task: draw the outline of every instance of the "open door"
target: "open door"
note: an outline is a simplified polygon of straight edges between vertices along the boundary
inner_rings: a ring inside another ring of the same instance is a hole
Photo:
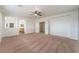
[[[24,33],[24,24],[20,24],[19,32],[22,33]]]
[[[40,33],[45,33],[45,22],[40,22]]]
[[[25,20],[19,20],[19,34],[24,34],[25,33],[25,29],[24,31],[25,27]]]

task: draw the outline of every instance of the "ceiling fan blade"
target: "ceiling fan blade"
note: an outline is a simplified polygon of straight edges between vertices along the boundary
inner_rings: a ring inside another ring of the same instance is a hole
[[[40,15],[42,12],[39,12]]]
[[[35,14],[38,14],[38,11],[35,11]]]
[[[29,10],[30,13],[31,11],[30,15],[38,16],[42,16],[42,13],[40,9],[38,8],[36,7],[38,6],[35,6],[35,10]]]
[[[43,15],[38,15],[41,16]]]
[[[43,16],[42,15],[38,13],[39,16]]]

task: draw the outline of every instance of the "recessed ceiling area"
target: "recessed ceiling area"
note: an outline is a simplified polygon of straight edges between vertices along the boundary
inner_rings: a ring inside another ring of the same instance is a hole
[[[0,6],[5,14],[5,15],[16,16],[22,16],[20,17],[25,16],[23,17],[34,16],[29,14],[32,13],[29,11],[34,11],[35,9],[35,5],[2,5]],[[51,16],[59,14],[73,10],[78,8],[79,6],[75,5],[37,5],[37,7],[40,11],[41,10],[42,14],[42,18],[43,17]]]

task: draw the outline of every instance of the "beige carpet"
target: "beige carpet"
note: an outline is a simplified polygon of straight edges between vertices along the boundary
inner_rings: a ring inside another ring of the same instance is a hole
[[[2,42],[0,44],[0,52],[1,52],[4,53],[2,52],[9,53],[70,53],[79,52],[79,43],[75,40],[73,40],[68,38],[52,35],[47,35],[39,33],[33,33],[29,34],[23,34],[15,36],[9,37],[7,37],[3,38]]]

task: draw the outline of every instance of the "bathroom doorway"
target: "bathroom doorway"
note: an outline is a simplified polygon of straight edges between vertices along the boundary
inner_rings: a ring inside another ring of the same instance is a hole
[[[19,20],[19,34],[24,34],[25,32],[25,20]]]

